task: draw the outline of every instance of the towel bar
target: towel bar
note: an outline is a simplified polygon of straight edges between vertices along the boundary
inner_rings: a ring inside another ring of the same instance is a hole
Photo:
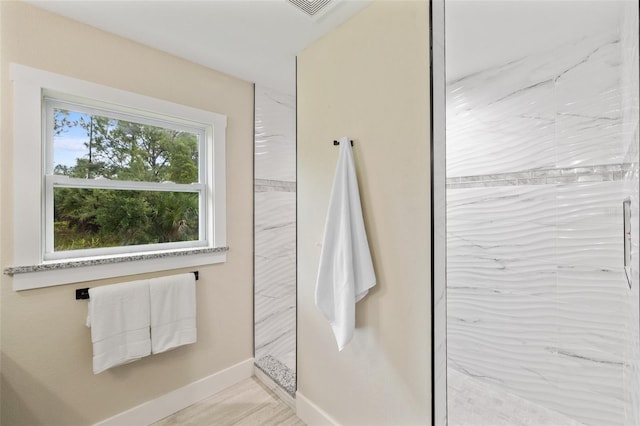
[[[334,146],[336,146],[340,144],[340,142],[336,140],[334,140],[333,143]],[[353,140],[350,140],[350,143],[352,147],[353,145]]]
[[[81,288],[75,290],[75,299],[78,300],[85,300],[90,298],[89,293],[89,288]],[[195,276],[195,277],[196,282],[199,278],[199,271],[192,271]]]

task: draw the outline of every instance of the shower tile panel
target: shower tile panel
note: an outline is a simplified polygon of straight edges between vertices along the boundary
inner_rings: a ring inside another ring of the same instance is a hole
[[[568,61],[561,71],[553,76],[555,87],[556,113],[580,116],[587,118],[621,119],[621,100],[622,92],[620,84],[621,68],[621,56],[620,35],[613,31],[584,38],[560,47],[557,51],[558,54],[566,53],[570,56]]]
[[[477,380],[452,369],[448,369],[448,378],[449,390],[448,395],[449,417],[448,426],[578,426],[582,424],[559,413],[507,392],[499,386],[491,385]]]
[[[552,296],[555,292],[557,271],[553,262],[556,218],[554,186],[522,186],[448,190],[448,284],[447,289],[448,347],[449,365],[457,370],[488,384],[499,385],[502,389],[542,404],[558,396],[548,389],[555,355],[551,348],[557,347],[556,304]]]
[[[255,193],[255,312],[255,342],[256,360],[269,354],[295,371],[295,341],[296,307],[295,284],[296,280],[295,259],[295,193],[273,191]]]
[[[508,219],[503,221],[478,220],[474,221],[466,220],[452,220],[449,225],[453,227],[472,227],[468,231],[461,234],[451,230],[449,241],[452,255],[448,258],[449,262],[459,260],[464,263],[468,260],[470,256],[475,256],[475,260],[480,263],[487,263],[499,268],[503,271],[511,271],[511,266],[516,265],[520,266],[535,261],[540,264],[555,265],[549,241],[553,241],[556,235],[556,228],[551,225],[531,221],[523,222]],[[514,227],[519,229],[518,233],[513,232]]]
[[[577,38],[554,49],[518,59],[505,64],[478,72],[449,83],[447,89],[447,177],[497,174],[540,168],[558,168],[621,163],[625,154],[620,145],[620,134],[622,130],[622,96],[619,35],[612,33]]]
[[[592,367],[596,363],[589,359],[582,359],[583,355],[567,354],[559,352],[556,361],[556,371],[562,375],[556,382],[558,397],[550,401],[546,406],[553,410],[564,413],[570,417],[587,425],[608,426],[618,426],[624,424],[625,420],[624,415],[625,410],[623,396],[619,391],[622,377],[622,365],[613,363],[599,362],[597,368]],[[575,377],[573,381],[565,381],[561,378],[568,375]],[[568,400],[564,399],[566,395],[574,395]]]
[[[631,215],[632,219],[631,234],[631,263],[630,276],[632,284],[630,302],[628,306],[628,314],[629,318],[626,329],[627,340],[632,343],[628,347],[627,359],[632,360],[631,365],[625,365],[623,372],[624,383],[631,391],[627,396],[625,408],[626,421],[625,426],[640,425],[640,278],[639,270],[640,266],[639,258],[640,224],[639,216],[640,194],[640,175],[638,157],[640,127],[639,112],[640,106],[640,57],[640,53],[638,32],[640,27],[638,5],[633,2],[626,2],[621,28],[622,64],[622,85],[625,89],[623,93],[623,114],[624,118],[622,136],[623,143],[626,153],[625,162],[629,164],[624,173],[624,194],[631,199]]]
[[[564,112],[557,115],[556,121],[557,149],[556,153],[557,157],[556,167],[572,167],[599,164],[618,164],[622,162],[624,157],[620,142],[622,117],[590,116],[580,115],[580,113],[574,113]],[[619,101],[616,107],[620,107]]]
[[[552,225],[557,221],[555,205],[556,192],[554,186],[550,185],[540,186],[525,186],[515,187],[459,189],[447,191],[447,221],[463,221],[467,220],[493,222],[498,226],[501,220],[507,220],[520,223],[531,222]],[[496,212],[502,212],[502,216],[496,219]],[[447,229],[449,234],[452,229]]]
[[[628,350],[627,359],[632,360],[631,365],[625,365],[625,381],[628,387],[634,391],[628,397],[626,417],[628,426],[640,424],[640,260],[640,218],[640,174],[637,149],[638,145],[638,127],[636,127],[636,140],[635,144],[636,150],[634,155],[633,166],[626,175],[625,185],[625,193],[631,200],[631,215],[632,219],[631,232],[631,265],[629,273],[631,281],[631,286],[628,310],[627,333],[627,339],[630,343]]]
[[[624,388],[620,385],[629,345],[625,328],[629,290],[621,270],[620,225],[619,207],[624,181],[610,182],[557,184],[490,188],[452,189],[448,190],[448,349],[450,366],[483,382],[499,385],[509,392],[579,420],[599,419],[586,424],[624,424]]]
[[[566,229],[559,225],[557,229],[556,252],[557,252],[556,263],[560,266],[590,266],[600,269],[622,271],[622,265],[623,251],[621,246],[622,236],[622,223],[619,219],[616,224],[604,224],[594,219],[590,219],[565,225]],[[590,237],[585,233],[590,232]],[[596,240],[600,236],[602,240]]]
[[[628,156],[629,160],[637,159],[637,144],[640,108],[639,100],[640,82],[638,75],[640,75],[639,55],[638,20],[638,9],[630,2],[625,5],[624,17],[623,17],[621,28],[621,47],[622,61],[621,74],[622,98],[623,126],[622,136],[625,152],[635,151],[635,155]]]
[[[500,263],[474,259],[475,269],[469,268],[472,261],[469,256],[454,258],[449,264],[450,271],[448,275],[448,301],[453,300],[450,296],[461,290],[472,291],[479,294],[484,293],[490,295],[497,293],[537,297],[542,297],[556,293],[557,270],[551,262],[543,260],[537,261],[528,261],[524,260],[511,262],[504,262],[505,266]]]
[[[296,181],[295,114],[295,97],[262,87],[257,85],[255,91],[255,178],[292,182]]]
[[[499,293],[480,296],[475,292],[460,290],[450,298],[450,305],[459,307],[448,311],[448,338],[449,366],[459,371],[488,384],[498,385],[504,390],[543,405],[547,404],[559,396],[555,391],[555,385],[552,381],[556,367],[554,363],[556,356],[553,349],[557,346],[555,303],[552,299],[546,298]]]
[[[617,271],[605,270],[589,267],[573,267],[569,268],[559,268],[557,298],[559,348],[565,355],[572,354],[586,361],[595,362],[583,374],[589,373],[592,367],[599,368],[598,362],[621,364],[628,361],[627,355],[628,345],[625,323],[628,314],[625,308],[629,301],[629,290],[624,288],[624,274],[618,267]],[[617,397],[621,398],[624,390],[618,382],[616,389]],[[573,380],[577,378],[568,376]]]
[[[558,216],[557,227],[556,258],[559,265],[577,266],[581,265],[609,269],[616,268],[619,272],[622,265],[623,249],[620,243],[622,236],[621,230],[622,226],[621,203],[623,198],[623,181],[607,182],[560,185],[556,186]],[[620,281],[619,285],[624,286],[624,281]]]
[[[554,139],[554,113],[541,105],[553,93],[553,84],[549,82],[521,92],[515,90],[513,94],[502,93],[494,86],[500,83],[496,75],[487,76],[473,75],[468,80],[448,85],[447,118],[447,177],[481,175],[510,172],[541,167],[552,167],[555,163],[556,153]],[[483,93],[483,84],[489,84],[495,91],[487,90],[492,96]],[[514,127],[520,130],[514,132]]]

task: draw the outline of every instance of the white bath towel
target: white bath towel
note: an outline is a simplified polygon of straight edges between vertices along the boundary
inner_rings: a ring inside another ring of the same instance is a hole
[[[355,304],[365,296],[376,283],[374,271],[363,219],[352,149],[348,138],[344,137],[340,140],[339,157],[331,194],[325,227],[315,294],[315,303],[331,325],[339,350],[343,349],[353,336],[355,327]]]
[[[149,284],[147,280],[130,282],[93,288],[89,289],[89,297],[87,325],[91,328],[91,335],[93,346],[93,373],[97,374],[112,367],[133,361],[150,354],[151,345],[149,328],[150,324],[149,297]]]
[[[192,272],[178,275],[163,277],[150,280],[151,326],[152,354],[160,353],[179,346],[193,343],[197,341],[195,277]]]

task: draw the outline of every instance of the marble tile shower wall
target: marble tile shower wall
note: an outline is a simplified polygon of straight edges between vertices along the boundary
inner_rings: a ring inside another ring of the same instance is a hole
[[[622,265],[621,202],[629,193],[638,194],[638,160],[631,143],[621,143],[629,119],[637,118],[637,99],[626,99],[624,93],[637,85],[637,56],[634,84],[622,53],[633,37],[622,36],[617,28],[608,33],[591,34],[543,53],[532,55],[463,78],[448,84],[447,161],[448,361],[451,368],[590,425],[638,425],[638,285],[629,290]],[[638,253],[636,233],[634,253]],[[637,123],[634,136],[637,147]]]
[[[254,184],[255,210],[255,288],[254,293],[255,325],[255,364],[291,394],[295,394],[296,348],[296,203],[295,160],[295,98],[279,92],[256,86],[255,111],[256,125],[255,144],[255,180]]]
[[[612,207],[620,204],[622,181],[557,185],[531,185],[457,189],[448,191],[448,365],[459,371],[590,425],[624,425],[625,390],[622,384],[627,339],[625,305],[630,297],[621,264],[620,214],[612,214]]]
[[[640,25],[639,6],[630,1],[623,10],[624,16],[621,27],[622,65],[621,74],[622,86],[629,88],[623,92],[622,106],[623,114],[623,130],[622,134],[623,146],[628,148],[624,162],[629,165],[624,176],[625,194],[630,195],[632,211],[632,224],[631,271],[630,276],[632,284],[631,290],[632,296],[629,306],[628,341],[633,343],[628,348],[627,359],[632,360],[630,364],[625,365],[624,376],[626,386],[632,390],[627,394],[626,409],[627,425],[640,424],[640,278],[639,263],[640,252],[639,248],[640,234],[639,230],[640,178],[639,162],[640,132],[640,61],[639,31]]]

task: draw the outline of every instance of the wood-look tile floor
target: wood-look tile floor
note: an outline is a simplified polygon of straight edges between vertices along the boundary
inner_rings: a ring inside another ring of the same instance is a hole
[[[202,401],[184,409],[153,424],[155,426],[185,425],[198,426],[218,425],[223,426],[261,426],[265,425],[274,426],[278,425],[289,426],[304,426],[304,424],[289,407],[272,392],[256,379],[251,377]]]

